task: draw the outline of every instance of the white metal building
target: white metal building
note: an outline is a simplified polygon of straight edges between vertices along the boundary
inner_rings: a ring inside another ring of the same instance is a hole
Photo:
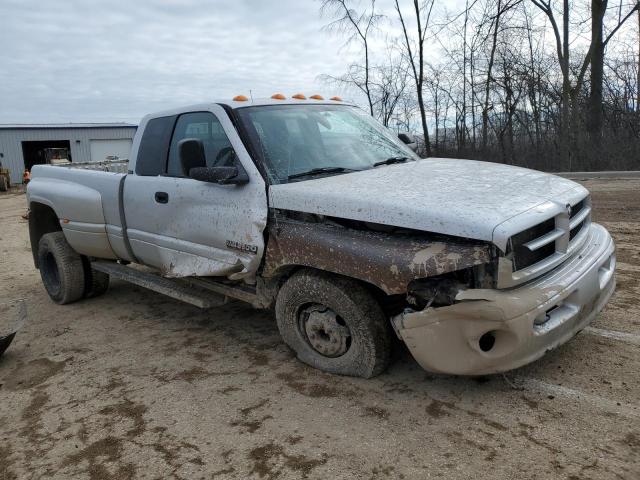
[[[12,183],[20,183],[25,168],[29,169],[36,164],[47,163],[47,157],[50,152],[63,152],[65,148],[70,161],[77,162],[105,161],[105,159],[128,158],[132,142],[137,126],[132,124],[122,123],[85,123],[81,124],[0,124],[0,162],[3,167],[10,170]]]

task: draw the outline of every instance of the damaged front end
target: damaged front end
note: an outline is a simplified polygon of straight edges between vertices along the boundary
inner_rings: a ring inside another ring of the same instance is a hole
[[[448,306],[425,305],[422,310],[408,309],[392,318],[392,322],[398,336],[404,341],[419,364],[427,370],[441,373],[467,375],[481,375],[510,370],[534,361],[550,350],[566,342],[589,324],[605,305],[615,289],[615,247],[609,234],[601,225],[592,224],[588,238],[581,250],[559,267],[548,274],[516,288],[500,290],[492,288],[459,289]]]
[[[591,224],[585,230],[586,240],[564,263],[535,279],[512,288],[500,288],[498,280],[501,251],[487,243],[361,222],[287,211],[276,211],[270,225],[263,274],[264,279],[276,279],[299,266],[311,267],[358,279],[379,288],[381,304],[391,319],[394,330],[405,343],[418,363],[427,371],[464,375],[482,375],[505,371],[530,363],[571,338],[590,323],[607,302],[614,290],[615,247],[609,234],[601,225]]]
[[[486,243],[413,231],[380,225],[288,211],[276,211],[270,223],[265,262],[262,274],[265,278],[276,277],[289,268],[300,266],[310,267],[354,278],[375,286],[387,295],[407,295],[416,306],[421,300],[420,290],[431,286],[419,283],[421,279],[446,277],[451,284],[462,283],[467,285],[470,280],[469,270],[491,263],[492,247]],[[433,283],[441,291],[441,281]]]

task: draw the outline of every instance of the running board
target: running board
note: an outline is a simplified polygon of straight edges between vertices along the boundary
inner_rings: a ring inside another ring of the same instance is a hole
[[[165,295],[170,297],[196,306],[202,308],[209,308],[223,305],[227,303],[228,297],[211,291],[186,285],[175,279],[165,278],[159,275],[125,266],[115,262],[99,261],[95,261],[91,263],[93,269],[107,274],[114,278],[120,279],[139,286]]]

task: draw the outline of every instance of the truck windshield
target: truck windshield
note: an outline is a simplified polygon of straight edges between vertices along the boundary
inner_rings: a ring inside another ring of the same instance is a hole
[[[247,107],[236,110],[255,150],[265,165],[271,183],[284,183],[309,179],[319,176],[335,175],[373,168],[377,165],[393,163],[399,160],[413,160],[417,158],[413,151],[401,143],[392,132],[355,107],[331,105],[302,105],[284,105]]]

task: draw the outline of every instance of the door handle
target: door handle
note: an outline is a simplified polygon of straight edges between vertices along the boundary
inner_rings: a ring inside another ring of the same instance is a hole
[[[155,192],[155,201],[158,203],[164,204],[168,203],[169,197],[168,193],[164,192]]]

